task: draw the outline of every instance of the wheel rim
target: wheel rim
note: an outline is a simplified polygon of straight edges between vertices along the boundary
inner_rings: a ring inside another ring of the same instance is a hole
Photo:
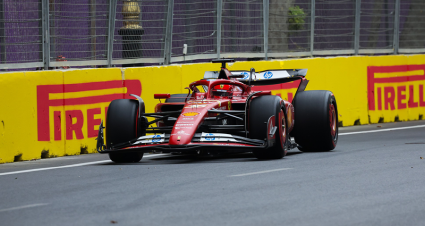
[[[335,146],[335,143],[337,134],[336,129],[337,131],[336,113],[335,108],[333,104],[330,104],[329,109],[329,115],[330,125],[332,140]]]
[[[279,125],[281,128],[280,132],[281,144],[282,149],[285,149],[286,135],[286,121],[285,116],[283,112],[283,110],[281,110],[279,114],[281,119]]]

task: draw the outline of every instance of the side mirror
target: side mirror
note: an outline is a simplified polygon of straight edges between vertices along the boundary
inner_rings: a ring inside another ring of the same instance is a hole
[[[169,94],[154,94],[154,99],[166,99],[170,98],[171,95]]]

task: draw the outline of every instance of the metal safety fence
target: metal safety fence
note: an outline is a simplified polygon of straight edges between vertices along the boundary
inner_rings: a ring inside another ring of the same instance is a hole
[[[181,62],[195,62],[218,58],[228,57],[251,60],[294,57],[304,57],[365,54],[369,55],[425,53],[425,15],[422,11],[425,6],[425,1],[421,0],[196,0],[192,1],[176,0],[0,0],[0,67],[1,71],[16,70],[34,70],[75,67],[98,67],[160,65]]]

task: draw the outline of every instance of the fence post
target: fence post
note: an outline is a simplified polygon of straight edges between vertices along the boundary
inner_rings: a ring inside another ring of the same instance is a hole
[[[0,59],[1,63],[5,64],[6,62],[6,44],[5,29],[4,31],[5,26],[4,5],[4,1],[2,0],[0,2],[0,41],[0,55],[1,55]],[[4,71],[6,71],[5,69]],[[42,34],[42,31],[41,32]]]
[[[107,67],[111,67],[112,65],[112,58],[113,52],[114,38],[115,26],[116,8],[117,4],[117,0],[110,0],[109,8],[109,12],[108,33],[107,54]]]
[[[50,66],[50,33],[49,12],[49,0],[41,0],[42,4],[42,51],[44,67],[44,70],[48,70]]]
[[[164,64],[166,64],[166,65],[171,63],[172,47],[172,42],[173,22],[173,16],[174,0],[168,0],[168,9],[167,16],[166,31],[165,38],[164,57]]]
[[[268,38],[269,20],[269,0],[263,0],[263,18],[264,36],[264,48],[265,60],[268,60]]]
[[[354,39],[354,43],[355,55],[357,55],[359,54],[360,42],[360,26],[361,8],[361,0],[356,0],[355,15],[355,28],[354,35],[355,35]]]
[[[224,0],[217,0],[217,48],[217,59],[221,58],[220,57],[221,47],[221,42],[222,24],[222,1]]]
[[[311,57],[313,56],[314,46],[314,41],[315,23],[315,0],[311,0],[311,9],[310,16],[311,14],[310,23],[310,51]]]
[[[398,54],[399,50],[399,31],[400,13],[400,0],[396,0],[395,2],[395,6],[394,23],[394,27],[393,44],[394,54]]]

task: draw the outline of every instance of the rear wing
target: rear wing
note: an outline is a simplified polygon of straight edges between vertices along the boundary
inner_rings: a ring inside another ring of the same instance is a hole
[[[249,71],[230,71],[232,77],[245,84],[251,86],[256,86],[255,90],[269,89],[268,85],[277,85],[294,81],[300,80],[297,91],[298,92],[304,91],[309,81],[305,77],[307,73],[307,69],[295,69],[275,70],[271,70],[256,72],[252,68],[252,74],[251,81],[249,81],[251,72]],[[204,75],[204,79],[209,80],[213,80],[218,79],[219,75],[219,71],[206,71]]]
[[[250,85],[262,86],[263,85],[270,85],[283,83],[290,82],[296,80],[301,79],[307,75],[307,69],[286,69],[284,70],[270,70],[257,72],[253,73],[252,78]],[[250,71],[230,71],[232,75],[234,75],[241,83],[249,84]],[[204,79],[217,79],[219,75],[219,71],[206,71],[204,75]]]
[[[284,70],[270,70],[257,72],[253,73],[252,78],[250,85],[260,86],[267,85],[271,85],[289,82],[304,78],[307,73],[307,69],[286,69]],[[249,84],[250,71],[231,71],[232,75],[242,75],[245,77],[237,79],[242,83]]]

